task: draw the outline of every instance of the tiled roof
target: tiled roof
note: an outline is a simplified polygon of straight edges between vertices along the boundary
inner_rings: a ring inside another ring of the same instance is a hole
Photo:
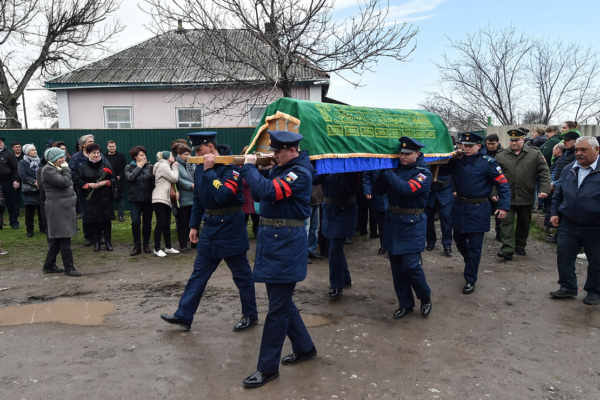
[[[229,63],[218,70],[227,71],[215,77],[214,73],[208,73],[201,67],[207,63],[216,63],[201,48],[213,42],[209,40],[210,31],[198,30],[187,30],[182,32],[172,31],[150,39],[112,55],[88,64],[47,81],[45,87],[54,87],[75,84],[94,84],[98,85],[123,84],[193,85],[220,82],[263,82],[265,78],[250,67],[237,67],[235,63]],[[245,30],[228,30],[226,38],[233,43],[237,42],[236,48],[244,49],[245,53],[253,52],[257,54],[267,52],[269,48],[250,32]],[[291,67],[291,72],[297,81],[307,82],[328,80],[330,76],[305,63],[298,63]],[[272,76],[277,76],[274,64],[265,66]]]

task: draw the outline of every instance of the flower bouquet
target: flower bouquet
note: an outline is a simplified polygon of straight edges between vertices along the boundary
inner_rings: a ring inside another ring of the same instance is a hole
[[[112,172],[111,170],[107,168],[103,168],[103,173],[96,183],[103,181],[106,176],[112,174]],[[88,201],[90,201],[93,193],[95,190],[95,188],[93,188],[90,192],[86,199]]]

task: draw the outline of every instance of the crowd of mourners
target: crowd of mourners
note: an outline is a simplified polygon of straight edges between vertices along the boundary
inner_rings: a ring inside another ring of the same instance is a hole
[[[415,309],[415,295],[420,301],[420,312],[425,318],[432,312],[431,290],[426,281],[420,253],[435,250],[437,241],[435,219],[440,221],[443,255],[453,257],[452,243],[465,261],[463,294],[475,292],[484,236],[494,220],[496,240],[502,243],[496,255],[504,260],[527,256],[526,247],[533,215],[544,216],[544,223],[550,233],[546,242],[557,243],[558,289],[549,294],[558,299],[578,296],[576,258],[588,260],[584,304],[600,305],[600,189],[599,142],[592,136],[581,137],[576,121],[568,121],[559,126],[538,126],[532,132],[522,127],[506,132],[511,146],[503,150],[498,134],[483,136],[476,132],[465,132],[454,138],[455,156],[447,162],[426,164],[421,141],[405,136],[399,139],[398,168],[348,173],[316,174],[306,151],[300,151],[301,134],[285,131],[271,131],[269,165],[259,164],[256,154],[245,154],[243,167],[216,163],[216,157],[232,155],[229,145],[217,144],[217,132],[198,132],[173,142],[170,150],[158,152],[152,165],[144,145],[129,149],[129,162],[113,140],[107,141],[105,153],[92,135],[84,135],[77,141],[77,151],[71,157],[64,142],[49,140],[42,154],[34,144],[11,143],[11,152],[0,138],[0,230],[4,227],[3,216],[7,210],[9,227],[19,229],[19,194],[25,207],[26,237],[34,237],[36,210],[39,231],[46,235],[49,247],[42,271],[78,277],[71,249],[71,238],[78,234],[77,217],[81,218],[85,246],[93,246],[93,251],[113,251],[112,224],[117,217],[124,223],[124,193],[128,193],[133,241],[132,257],[145,253],[161,257],[189,252],[189,247],[198,248],[193,272],[175,315],[161,314],[163,321],[189,329],[208,280],[223,258],[231,270],[240,294],[243,316],[233,331],[245,331],[258,323],[254,282],[266,282],[269,306],[257,372],[244,380],[245,387],[258,387],[277,377],[280,352],[287,331],[295,352],[281,360],[281,364],[293,364],[316,356],[317,352],[291,298],[296,283],[306,278],[306,267],[314,259],[328,258],[330,277],[329,299],[338,299],[353,280],[343,246],[351,244],[356,232],[380,240],[378,254],[388,254],[399,307],[392,317],[401,319]],[[249,221],[258,240],[254,270],[250,269],[247,257]],[[172,215],[176,222],[176,246],[171,235]],[[202,164],[190,163],[191,155],[204,157]],[[60,253],[64,269],[55,264]]]

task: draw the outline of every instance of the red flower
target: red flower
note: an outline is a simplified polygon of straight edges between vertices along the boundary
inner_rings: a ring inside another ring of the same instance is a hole
[[[103,171],[108,174],[112,174],[112,171],[111,170],[107,168],[103,168]]]

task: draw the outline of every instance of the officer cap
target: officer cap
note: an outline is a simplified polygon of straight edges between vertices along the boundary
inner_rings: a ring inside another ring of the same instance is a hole
[[[563,137],[564,142],[565,141],[570,140],[575,140],[579,138],[580,136],[577,132],[573,131],[568,131],[570,132],[565,133]]]
[[[400,145],[400,153],[411,153],[415,151],[419,151],[420,149],[425,147],[425,145],[414,139],[407,137],[402,137],[399,139]]]
[[[50,146],[56,142],[57,141],[53,139],[49,139],[46,141],[46,145]]]
[[[478,134],[471,132],[465,132],[461,134],[460,138],[460,142],[463,144],[478,144],[485,139],[485,138]]]
[[[203,144],[215,140],[218,132],[210,131],[205,131],[203,132],[197,132],[186,134],[189,138],[192,145],[192,150],[194,151],[199,148]]]
[[[507,132],[510,140],[518,140],[522,138],[526,137],[529,131],[530,130],[522,127],[518,127],[520,128],[510,130]]]
[[[289,131],[271,131],[269,130],[267,131],[270,135],[271,142],[268,148],[269,151],[275,151],[280,150],[286,148],[296,147],[303,138],[301,134]]]

